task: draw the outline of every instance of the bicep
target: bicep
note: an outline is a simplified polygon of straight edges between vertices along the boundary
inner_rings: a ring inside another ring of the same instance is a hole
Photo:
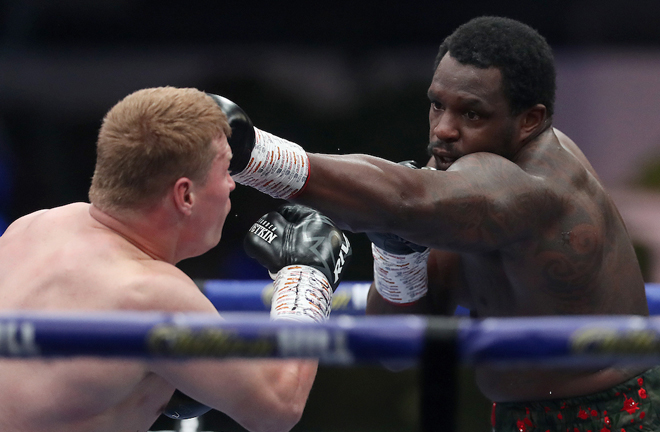
[[[447,172],[425,170],[430,177],[420,196],[409,204],[412,214],[408,217],[409,223],[402,223],[395,233],[408,240],[434,248],[465,252],[485,252],[497,250],[532,234],[537,227],[544,222],[543,218],[550,218],[557,213],[557,196],[550,190],[546,181],[527,173],[511,161],[491,153],[477,153],[465,156],[455,162]]]
[[[390,232],[418,244],[440,249],[481,252],[496,250],[527,235],[540,221],[538,216],[549,217],[557,213],[556,198],[544,180],[528,174],[513,162],[492,153],[476,153],[461,157],[446,171],[414,169],[368,155],[310,155],[310,177],[305,190],[296,200],[319,210],[346,229],[356,232]]]

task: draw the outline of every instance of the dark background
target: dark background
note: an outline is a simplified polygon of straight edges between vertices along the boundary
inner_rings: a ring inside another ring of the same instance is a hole
[[[658,49],[660,45],[660,2],[652,0],[602,1],[593,0],[519,1],[342,1],[330,2],[206,1],[86,0],[0,1],[0,216],[6,223],[34,210],[85,200],[93,168],[96,136],[103,114],[125,95],[140,88],[164,85],[194,87],[224,95],[240,104],[260,128],[302,144],[310,152],[372,154],[396,161],[410,159],[423,161],[428,132],[426,90],[437,45],[457,26],[478,15],[499,15],[519,19],[538,29],[555,49]],[[376,368],[352,370],[325,368],[320,371],[305,417],[297,430],[392,431],[413,430],[416,420],[415,372],[395,374]],[[192,277],[200,279],[266,279],[266,271],[247,258],[240,247],[244,233],[257,218],[282,203],[239,185],[232,196],[233,206],[220,245],[204,256],[179,264]],[[473,407],[462,410],[462,430],[487,430],[487,403],[467,383],[459,398]],[[361,234],[349,234],[356,255],[345,276],[349,280],[370,280],[371,264],[367,241]],[[234,430],[217,412],[207,417],[206,428]],[[155,426],[171,427],[171,422],[163,421]]]
[[[104,113],[123,96],[142,87],[164,85],[189,86],[218,93],[235,100],[247,111],[258,127],[302,144],[308,151],[333,153],[364,152],[394,160],[425,159],[424,148],[428,135],[426,90],[432,73],[431,67],[437,46],[455,27],[475,16],[493,14],[519,19],[538,29],[554,48],[660,47],[660,2],[650,0],[601,2],[592,0],[432,2],[362,1],[313,2],[201,1],[178,2],[133,0],[4,1],[0,3],[0,158],[11,167],[1,170],[0,212],[7,222],[34,210],[84,200],[93,170],[95,137]],[[242,279],[263,277],[263,270],[246,259],[239,244],[247,228],[262,214],[278,206],[278,202],[241,186],[232,194],[233,210],[226,225],[222,244],[205,256],[180,264],[192,277]],[[272,79],[273,63],[286,64],[287,52],[294,61],[287,67],[296,70],[295,58],[305,57],[304,68],[318,56],[318,68],[303,76],[320,81],[316,87],[332,93],[332,82],[323,83],[333,64],[324,67],[325,58],[339,59],[348,71],[344,81],[351,83],[341,95],[316,97],[313,90],[294,92]],[[397,61],[411,57],[409,68],[417,72],[393,86],[373,75],[375,58],[385,58],[395,52]],[[347,272],[346,279],[363,280],[371,278],[369,261],[362,258],[368,245],[361,235],[351,235],[357,258]]]

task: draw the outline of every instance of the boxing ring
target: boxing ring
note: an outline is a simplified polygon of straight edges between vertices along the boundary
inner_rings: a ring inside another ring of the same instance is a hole
[[[363,317],[369,283],[343,282],[335,293],[332,318],[324,323],[307,324],[284,321],[271,321],[265,311],[269,310],[269,283],[265,281],[199,281],[198,286],[222,313],[224,319],[214,315],[189,313],[135,312],[57,313],[24,311],[0,314],[0,356],[25,358],[34,357],[48,358],[90,355],[103,357],[154,358],[318,358],[321,364],[347,367],[385,362],[415,364],[419,370],[421,387],[420,426],[422,432],[454,430],[456,374],[446,371],[455,371],[458,365],[479,365],[540,367],[555,366],[603,366],[609,364],[651,366],[660,363],[660,315],[660,297],[660,284],[647,284],[646,289],[651,317],[623,316],[591,316],[469,319],[461,309],[454,317],[391,316]]]

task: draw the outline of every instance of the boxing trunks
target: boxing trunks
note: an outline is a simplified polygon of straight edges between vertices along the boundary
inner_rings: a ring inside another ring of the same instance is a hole
[[[642,374],[610,389],[589,395],[572,398],[532,402],[515,402],[493,403],[492,420],[493,432],[616,432],[649,431],[660,432],[660,366],[649,370]]]

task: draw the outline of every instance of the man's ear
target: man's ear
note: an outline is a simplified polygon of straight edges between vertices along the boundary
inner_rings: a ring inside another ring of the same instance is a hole
[[[192,190],[192,181],[186,177],[182,177],[177,180],[172,188],[173,199],[176,209],[187,216],[191,214],[194,201],[194,194]]]
[[[520,116],[519,122],[520,120],[519,138],[520,142],[524,142],[533,138],[539,134],[547,127],[546,120],[547,108],[542,104],[536,104],[536,105],[524,111]]]

